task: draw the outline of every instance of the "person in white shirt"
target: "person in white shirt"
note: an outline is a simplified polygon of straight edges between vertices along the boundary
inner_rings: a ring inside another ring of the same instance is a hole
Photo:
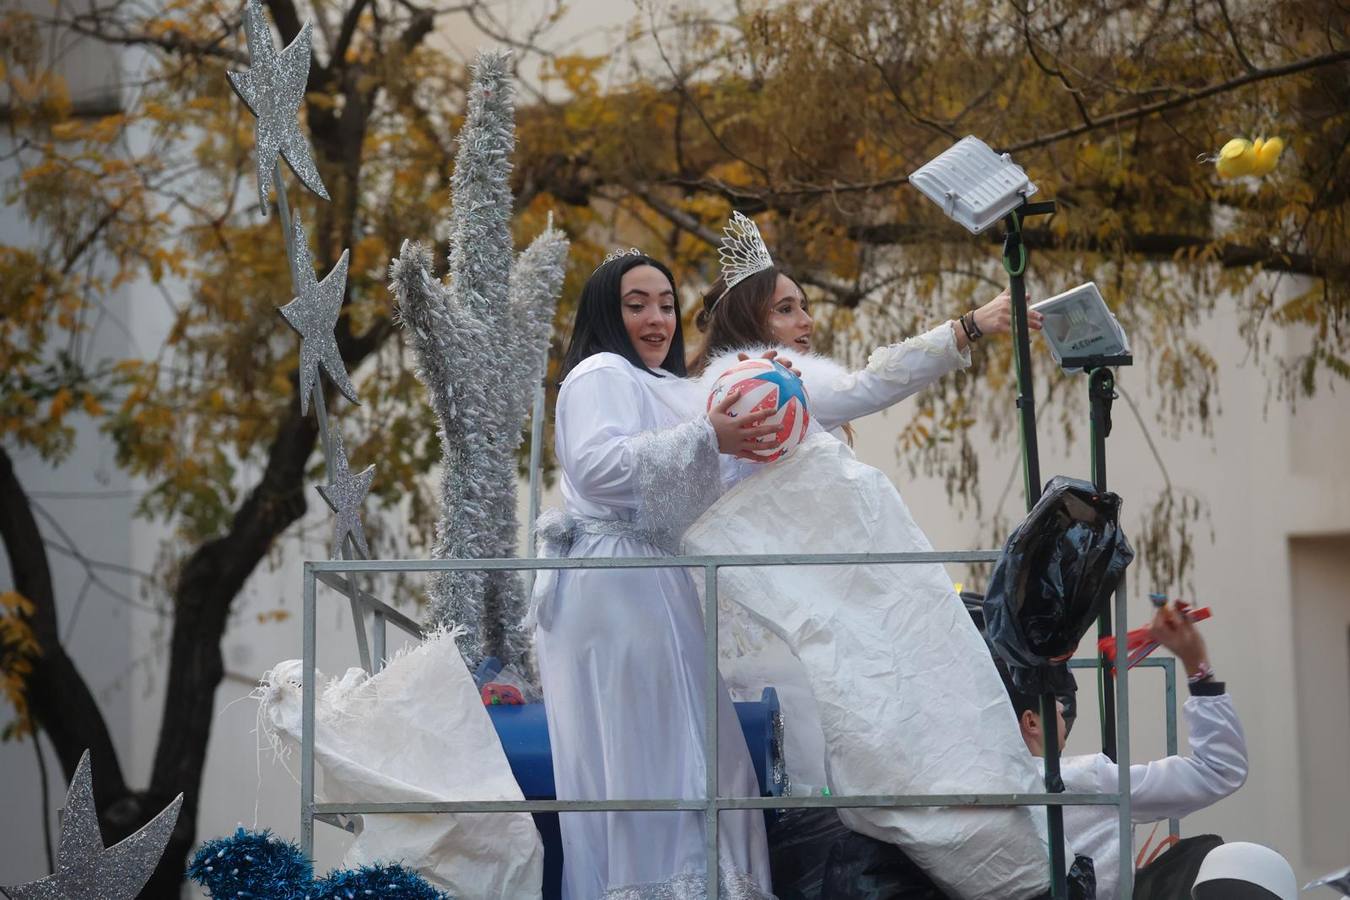
[[[1248,771],[1247,749],[1239,718],[1224,684],[1215,679],[1203,639],[1195,625],[1170,605],[1159,609],[1150,626],[1155,640],[1175,655],[1185,668],[1191,693],[1183,708],[1189,734],[1189,755],[1176,755],[1130,767],[1131,815],[1135,825],[1188,816],[1232,794],[1244,784]],[[1114,806],[1066,806],[1064,812],[1066,838],[1075,851],[1094,859],[1098,898],[1115,898],[1119,881],[1119,829]],[[1102,753],[1062,758],[1060,769],[1068,792],[1113,793],[1118,789],[1118,766]],[[1027,749],[1038,758],[1043,754],[1045,730],[1039,711],[1040,698],[1020,692],[1004,677]],[[1059,746],[1064,747],[1066,731],[1061,708],[1056,716]]]

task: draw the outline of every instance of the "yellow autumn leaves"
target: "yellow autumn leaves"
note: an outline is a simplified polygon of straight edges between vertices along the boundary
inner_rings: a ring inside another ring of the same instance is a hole
[[[41,651],[28,621],[35,609],[31,601],[15,591],[0,592],[0,690],[15,710],[15,720],[5,727],[3,737],[7,739],[25,736],[32,730],[25,693],[27,677],[32,673],[33,661]]]

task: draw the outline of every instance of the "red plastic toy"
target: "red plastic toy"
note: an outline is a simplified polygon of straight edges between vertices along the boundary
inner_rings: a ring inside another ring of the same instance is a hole
[[[1127,634],[1127,670],[1133,668],[1141,661],[1149,656],[1160,645],[1153,639],[1149,626],[1143,626],[1130,630]],[[1209,607],[1191,608],[1186,602],[1178,600],[1176,604],[1177,610],[1193,623],[1199,622],[1211,618],[1211,611]],[[1117,637],[1113,636],[1101,638],[1098,642],[1098,652],[1109,662],[1113,664],[1116,660]],[[1115,669],[1112,665],[1111,674],[1115,674]]]

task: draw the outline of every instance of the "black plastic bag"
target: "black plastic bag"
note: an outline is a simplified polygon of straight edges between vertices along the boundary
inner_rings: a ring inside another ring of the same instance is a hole
[[[774,895],[781,900],[950,900],[897,846],[853,832],[844,825],[834,809],[785,809],[767,831]]]
[[[826,808],[783,809],[768,825],[767,836],[774,893],[778,900],[818,900],[826,866],[833,843],[849,831],[840,820],[835,810]]]
[[[898,846],[849,831],[847,836],[835,842],[826,865],[820,898],[824,900],[950,900]]]
[[[849,830],[833,809],[786,809],[767,829],[773,889],[779,900],[950,900],[899,847]],[[1069,900],[1096,900],[1095,878],[1091,859],[1078,857],[1068,873]]]
[[[1134,553],[1118,523],[1121,500],[1115,493],[1097,491],[1090,482],[1058,476],[1048,483],[1042,496],[1025,519],[1010,536],[992,574],[984,602],[984,616],[989,640],[1008,664],[1016,687],[1031,693],[1061,692],[1067,688],[1067,671],[1055,671],[1055,666],[1072,655],[1081,639],[1116,588]]]
[[[1084,855],[1077,855],[1066,876],[1069,900],[1096,900],[1096,889],[1095,868],[1093,860],[1089,857]],[[1049,892],[1037,900],[1050,900]],[[1103,898],[1103,900],[1111,900],[1111,898]]]
[[[1077,685],[1076,679],[1065,662],[1050,667],[1052,683],[1056,684],[1054,692],[1062,708],[1062,715],[1065,722],[1066,736],[1071,733],[1076,721]],[[984,595],[976,592],[962,591],[959,595],[979,633],[983,637],[1001,677],[1005,679],[1011,678],[1007,665],[999,655],[989,638],[984,617]]]

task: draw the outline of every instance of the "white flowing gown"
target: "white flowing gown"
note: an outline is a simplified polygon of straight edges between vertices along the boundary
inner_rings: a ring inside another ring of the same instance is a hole
[[[558,799],[702,798],[705,794],[704,739],[705,654],[702,607],[690,574],[681,569],[572,570],[538,579],[533,612]],[[683,530],[722,492],[715,435],[702,409],[703,396],[690,382],[674,377],[652,377],[616,354],[600,353],[585,360],[568,375],[558,397],[555,438],[572,545],[552,548],[569,557],[646,557],[670,554]],[[706,872],[704,817],[699,811],[563,813],[560,818],[564,855],[563,896],[569,900],[632,900],[703,897]],[[719,821],[722,895],[731,898],[771,898],[764,820],[759,811],[723,812]],[[729,695],[718,679],[719,781],[723,795],[757,795],[757,779]]]
[[[813,787],[825,783],[838,795],[1039,791],[1040,777],[1022,742],[1009,701],[987,650],[941,564],[927,565],[733,568],[721,572],[719,600],[731,633],[722,646],[745,656],[721,661],[749,678],[732,680],[785,684],[783,712],[789,777],[806,771]],[[793,453],[770,465],[739,464],[731,474],[745,476],[685,532],[684,545],[690,553],[893,552],[933,549],[899,495],[884,474],[859,462],[841,441],[816,433]],[[1044,814],[1039,808],[957,810],[931,809],[842,809],[839,816],[850,829],[899,845],[948,895],[961,900],[1026,900],[1048,887]],[[803,374],[813,419],[825,429],[884,408],[970,361],[957,350],[949,323],[916,338],[875,351],[864,370],[850,373],[820,358],[790,356]],[[732,353],[713,362],[703,376],[705,385],[736,358]]]
[[[844,424],[892,407],[949,374],[970,365],[970,352],[957,349],[953,322],[948,321],[916,336],[874,349],[863,369],[849,370],[828,357],[801,353],[794,348],[765,346],[726,351],[713,357],[698,379],[701,394],[706,395],[722,372],[737,362],[739,353],[759,354],[775,348],[800,371],[808,393],[813,432],[822,428],[842,440]],[[824,740],[820,725],[820,714],[806,672],[785,642],[758,623],[724,591],[719,598],[720,669],[735,699],[758,699],[764,687],[774,686],[780,701],[784,722],[784,758],[789,787],[796,794],[818,793],[827,783]],[[723,456],[724,483],[731,485],[766,468],[762,465]]]

